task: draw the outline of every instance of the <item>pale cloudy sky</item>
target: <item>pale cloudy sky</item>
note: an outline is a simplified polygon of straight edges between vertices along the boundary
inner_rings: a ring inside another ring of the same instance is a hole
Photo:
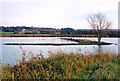
[[[113,28],[118,28],[118,1],[120,0],[0,0],[0,25],[5,26],[27,26],[44,27],[61,28],[66,27],[70,27],[76,29],[81,29],[90,28],[88,23],[86,20],[87,15],[94,13],[101,12],[103,12],[106,16],[106,17],[112,21],[113,21]]]

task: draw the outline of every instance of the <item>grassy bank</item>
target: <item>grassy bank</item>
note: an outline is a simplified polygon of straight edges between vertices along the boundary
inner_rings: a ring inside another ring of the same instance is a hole
[[[98,37],[94,34],[8,34],[2,33],[4,34],[0,34],[0,37]],[[110,37],[106,35],[104,36],[102,37]]]
[[[61,39],[70,41],[77,42],[78,42],[78,45],[109,45],[113,43],[103,42],[99,42],[94,40],[93,42],[93,40],[83,39],[79,39],[67,38],[61,38]]]
[[[120,56],[117,54],[110,53],[108,52],[104,53],[100,51],[99,51],[95,54],[88,54],[72,53],[67,53],[60,51],[56,51],[58,52],[49,52],[49,56],[48,58],[44,58],[42,54],[36,56],[32,55],[31,55],[29,59],[27,61],[25,53],[23,53],[23,57],[21,61],[18,61],[16,65],[12,66],[9,65],[9,64],[5,66],[2,66],[2,79],[119,79],[120,81]]]

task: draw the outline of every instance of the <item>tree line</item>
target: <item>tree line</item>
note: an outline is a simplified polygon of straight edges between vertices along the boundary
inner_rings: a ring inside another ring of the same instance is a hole
[[[33,27],[19,26],[13,27],[15,26],[8,27],[0,26],[0,31],[3,32],[12,32],[14,34],[96,34],[96,32],[92,29],[75,29],[67,27],[67,28],[56,29],[54,28],[49,28],[37,27]],[[120,29],[106,29],[108,30],[104,30],[102,31],[106,33],[103,34],[108,35],[111,37],[118,36],[116,37],[120,36]]]

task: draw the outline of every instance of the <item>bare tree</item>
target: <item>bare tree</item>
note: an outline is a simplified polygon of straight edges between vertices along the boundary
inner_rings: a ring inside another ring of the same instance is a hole
[[[98,14],[92,14],[87,17],[87,20],[90,25],[90,26],[96,33],[98,40],[99,43],[101,39],[103,35],[104,34],[106,34],[102,32],[105,31],[111,27],[112,26],[112,22],[107,19],[105,15],[101,13],[96,13]]]

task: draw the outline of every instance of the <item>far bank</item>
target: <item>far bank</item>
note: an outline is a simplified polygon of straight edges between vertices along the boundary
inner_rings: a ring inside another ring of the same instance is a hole
[[[97,35],[93,34],[0,34],[0,37],[97,37]],[[120,35],[116,35],[112,36],[108,35],[104,35],[101,37],[116,37],[114,38],[120,37]]]

